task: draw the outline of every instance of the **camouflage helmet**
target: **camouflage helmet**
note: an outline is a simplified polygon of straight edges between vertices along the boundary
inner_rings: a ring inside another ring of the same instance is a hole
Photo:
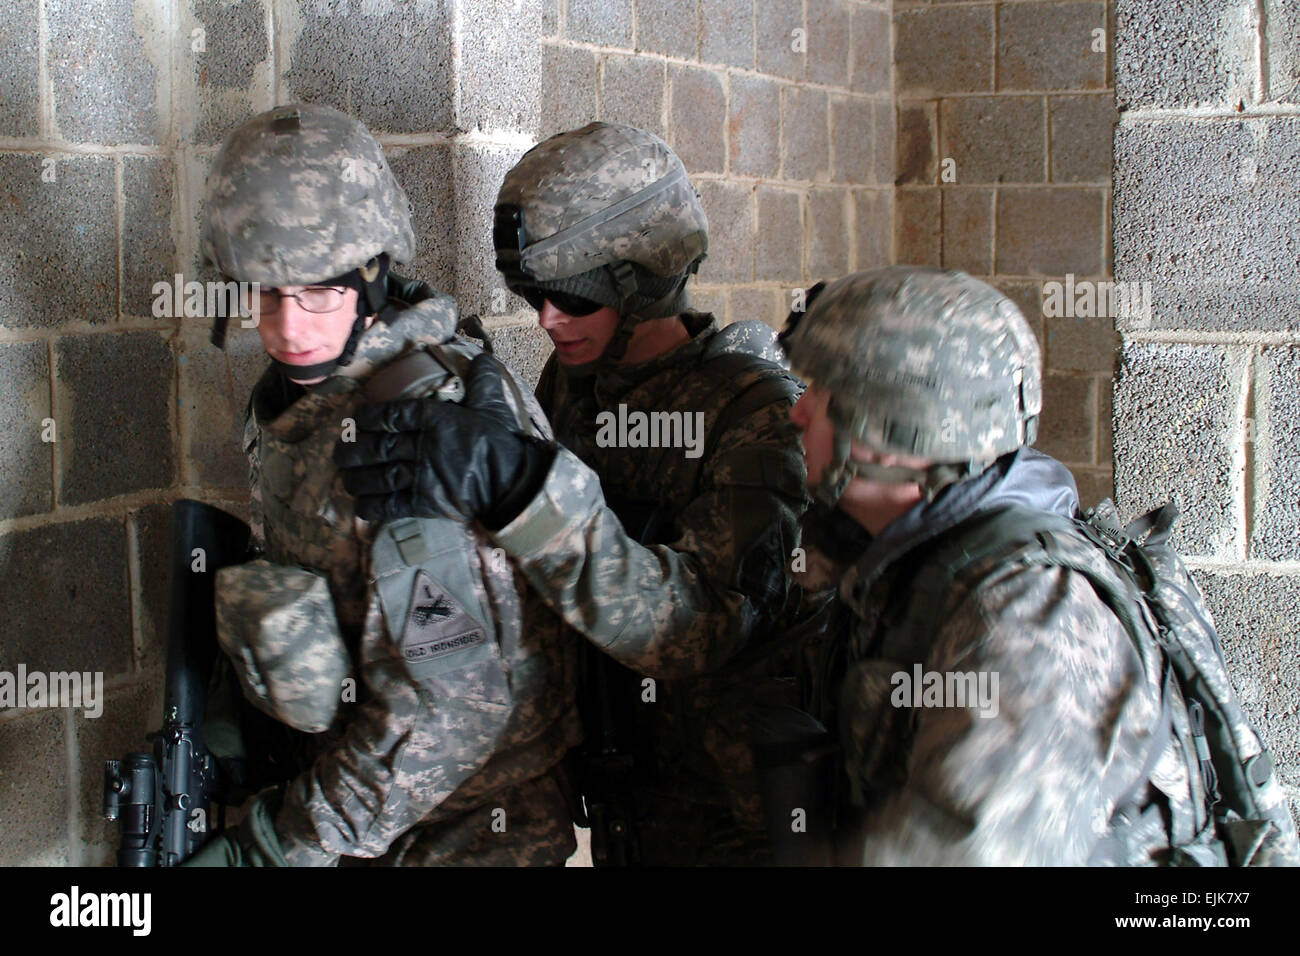
[[[626,332],[638,320],[675,315],[684,309],[684,286],[707,252],[707,221],[701,200],[679,158],[660,137],[630,126],[598,122],[551,137],[534,147],[509,171],[496,199],[494,239],[498,266],[511,290],[521,295],[531,289],[569,293],[612,307],[625,317]]]
[[[818,491],[823,500],[837,500],[852,475],[885,482],[918,482],[929,496],[960,478],[980,472],[997,458],[1035,440],[1042,400],[1041,359],[1037,340],[1017,306],[996,289],[961,272],[920,267],[896,266],[852,274],[826,287],[783,338],[794,371],[830,394],[828,414],[836,434],[836,453]],[[850,460],[850,440],[881,453],[924,458],[933,464],[923,470]]]
[[[308,284],[333,278],[362,267],[383,252],[399,262],[410,262],[415,245],[407,196],[396,180],[377,141],[359,121],[324,105],[299,104],[276,107],[247,121],[230,133],[208,176],[201,248],[203,257],[231,279],[277,287]]]

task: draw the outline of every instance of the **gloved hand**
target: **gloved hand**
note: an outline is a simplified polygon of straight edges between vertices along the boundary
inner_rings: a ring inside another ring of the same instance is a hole
[[[283,867],[288,865],[273,825],[274,818],[282,799],[282,789],[271,788],[252,797],[246,807],[246,816],[237,826],[228,828],[216,835],[199,850],[188,858],[182,865],[196,867]]]
[[[555,447],[518,431],[516,421],[505,396],[503,366],[485,352],[474,359],[465,378],[466,394],[461,404],[426,398],[363,406],[356,411],[357,436],[354,442],[339,441],[334,453],[348,491],[357,497],[356,514],[363,519],[380,522],[405,516],[444,517],[460,520],[479,519],[488,530],[498,530],[514,519],[541,488],[554,457]]]

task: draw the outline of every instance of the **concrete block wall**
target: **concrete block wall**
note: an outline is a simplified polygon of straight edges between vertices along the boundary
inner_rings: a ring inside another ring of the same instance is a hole
[[[1122,359],[1115,388],[1115,458],[1117,501],[1122,511],[1133,514],[1173,497],[1184,511],[1174,540],[1185,553],[1214,613],[1238,691],[1270,745],[1296,815],[1300,817],[1300,648],[1296,594],[1300,581],[1300,397],[1300,245],[1295,241],[1300,212],[1300,25],[1294,5],[1278,0],[1115,0],[1115,86],[1120,118],[1114,141],[1114,259],[1116,280],[1150,283],[1152,307],[1148,320],[1121,322]]]
[[[170,501],[194,496],[246,515],[246,467],[238,443],[247,394],[266,363],[255,331],[233,329],[225,354],[209,345],[207,320],[154,317],[154,282],[211,278],[199,265],[198,232],[206,171],[225,134],[240,121],[275,104],[307,99],[355,114],[377,134],[413,203],[419,250],[409,271],[456,295],[464,311],[483,314],[506,360],[534,380],[550,347],[532,314],[498,280],[490,238],[491,206],[505,171],[540,137],[599,118],[639,123],[667,137],[702,189],[713,227],[713,254],[702,272],[698,304],[728,318],[783,319],[794,288],[891,259],[894,167],[889,4],[840,0],[39,0],[11,0],[0,34],[0,391],[0,670],[102,672],[106,699],[97,719],[78,709],[0,709],[0,864],[106,864],[115,840],[98,813],[102,760],[140,747],[160,718],[165,641]]]
[[[1102,282],[1112,274],[1109,244],[1111,133],[1115,117],[1109,4],[1099,0],[975,2],[896,0],[894,11],[897,123],[895,219],[895,262],[961,269],[1004,289],[1021,307],[1044,347],[1044,409],[1037,446],[1070,466],[1086,505],[1112,494],[1110,385],[1119,341],[1111,318],[1078,313],[1050,317],[1043,312],[1044,283],[1065,283],[1067,274],[1086,282]]]

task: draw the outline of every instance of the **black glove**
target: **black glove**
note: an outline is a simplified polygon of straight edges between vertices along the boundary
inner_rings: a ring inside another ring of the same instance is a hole
[[[520,432],[504,393],[504,367],[485,352],[472,361],[465,380],[466,392],[463,403],[451,403],[429,397],[360,407],[355,414],[358,435],[355,442],[339,441],[333,458],[341,468],[346,489],[356,497],[356,515],[368,521],[381,521],[410,516],[479,520],[490,530],[498,530],[513,520],[541,488],[555,455],[554,446]]]

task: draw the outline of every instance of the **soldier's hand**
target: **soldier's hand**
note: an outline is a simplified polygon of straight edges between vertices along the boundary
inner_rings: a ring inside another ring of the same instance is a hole
[[[473,359],[465,379],[466,395],[461,404],[426,398],[363,406],[356,411],[357,441],[338,443],[333,458],[342,470],[345,488],[356,497],[356,514],[363,519],[380,522],[407,516],[439,516],[462,520],[479,519],[489,530],[497,530],[512,521],[539,489],[554,457],[554,447],[518,431],[516,421],[504,394],[504,368],[486,352]]]
[[[273,788],[250,798],[244,818],[237,826],[227,828],[215,836],[181,865],[189,867],[283,867],[288,865],[273,825],[275,813],[278,809],[282,794],[280,788]]]

